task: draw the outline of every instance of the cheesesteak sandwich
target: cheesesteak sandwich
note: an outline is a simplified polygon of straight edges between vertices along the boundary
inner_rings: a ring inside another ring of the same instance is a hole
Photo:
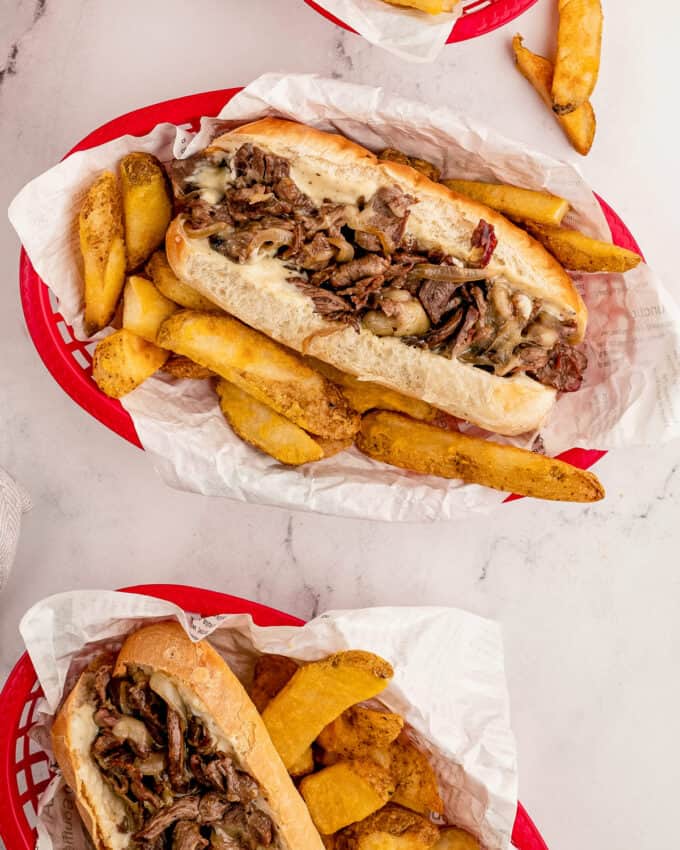
[[[139,629],[126,640],[115,661],[100,659],[83,673],[58,714],[52,732],[54,753],[65,779],[75,793],[77,806],[97,849],[178,850],[261,850],[324,850],[305,804],[291,781],[254,705],[223,659],[207,642],[192,643],[178,623],[166,622]]]
[[[512,436],[541,427],[559,393],[579,389],[587,362],[576,346],[584,339],[587,311],[568,274],[539,243],[500,214],[425,177],[407,165],[379,160],[374,154],[343,137],[284,120],[267,118],[222,135],[203,151],[169,166],[179,212],[165,236],[168,260],[177,276],[240,320],[284,344],[357,377],[382,384],[491,431]]]

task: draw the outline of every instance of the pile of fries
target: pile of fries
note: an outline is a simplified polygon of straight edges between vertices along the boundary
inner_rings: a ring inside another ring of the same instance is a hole
[[[93,358],[93,379],[104,393],[118,399],[136,388],[160,369],[174,377],[210,381],[226,421],[239,438],[284,464],[298,465],[322,460],[353,445],[370,457],[411,472],[467,481],[506,491],[552,500],[597,501],[605,494],[595,475],[543,455],[459,433],[454,419],[424,402],[377,384],[362,381],[287,348],[237,320],[174,275],[161,246],[172,215],[172,204],[163,165],[148,153],[130,153],[120,164],[120,181],[107,171],[92,184],[80,212],[80,241],[84,267],[86,327],[91,334],[111,324],[117,330],[98,343]],[[559,226],[569,206],[565,199],[519,188],[459,180],[444,180],[449,187],[493,207],[524,226],[569,268],[591,271],[629,269],[641,259],[635,254]],[[435,180],[440,176],[433,164],[388,149],[380,157],[406,162]]]
[[[521,35],[517,34],[513,39],[513,50],[518,70],[532,85],[541,98],[552,111],[565,134],[576,151],[584,156],[588,154],[593,144],[596,128],[596,117],[590,101],[599,75],[603,19],[601,0],[558,0],[559,23],[557,37],[557,49],[554,61],[536,54],[524,47]]]
[[[444,810],[435,773],[426,755],[414,743],[399,714],[359,704],[376,697],[387,686],[394,673],[390,664],[379,656],[353,649],[302,665],[286,656],[262,655],[256,663],[250,694],[288,771],[294,779],[327,848],[341,850],[480,850],[475,837],[456,827],[439,828],[429,819],[435,814],[440,820]]]

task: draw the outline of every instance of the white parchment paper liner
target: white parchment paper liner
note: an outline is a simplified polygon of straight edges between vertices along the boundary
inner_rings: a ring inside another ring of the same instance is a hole
[[[180,381],[156,376],[122,399],[143,444],[166,482],[177,488],[253,502],[361,518],[414,521],[461,518],[471,511],[487,511],[502,501],[505,495],[475,485],[410,474],[369,460],[353,449],[321,462],[296,469],[287,468],[239,441],[224,421],[213,392],[204,382]],[[568,199],[573,207],[567,222],[594,236],[609,240],[609,229],[597,200],[575,167],[526,148],[453,111],[391,96],[381,89],[350,84],[311,75],[266,75],[259,78],[227,104],[218,118],[241,123],[271,113],[343,133],[375,151],[389,145],[436,162],[444,175],[508,182],[531,188],[549,190]],[[676,302],[647,265],[626,274],[575,275],[590,311],[586,348],[590,363],[582,390],[562,396],[542,433],[547,452],[552,455],[574,446],[603,449],[662,442],[680,436],[680,312]],[[88,151],[77,153],[28,184],[13,201],[9,215],[37,271],[58,297],[62,314],[83,339],[81,263],[77,249],[76,217],[82,194],[102,168],[114,168],[123,154],[136,149],[154,151],[163,161],[201,149],[221,127],[218,119],[205,119],[195,138],[188,130],[163,123],[145,137],[123,137]],[[530,447],[534,435],[511,442]]]
[[[408,61],[417,62],[431,62],[438,56],[446,43],[455,22],[459,18],[466,0],[460,0],[453,12],[431,15],[403,7],[393,6],[381,0],[317,0],[318,5],[360,34],[372,44]]]
[[[175,617],[195,640],[208,636],[247,686],[257,654],[264,652],[283,654],[303,660],[313,660],[342,649],[359,648],[380,654],[393,664],[396,676],[379,699],[386,707],[403,715],[420,745],[428,751],[439,778],[447,820],[476,834],[492,850],[508,848],[516,810],[517,774],[515,743],[510,726],[500,627],[496,623],[453,608],[382,608],[327,612],[301,627],[256,627],[249,615],[224,615],[203,619],[187,614],[171,603],[140,595],[85,590],[55,595],[36,604],[23,618],[19,627],[46,697],[40,709],[41,721],[31,735],[49,751],[49,731],[54,713],[86,664],[102,650],[117,650],[126,634],[147,622]],[[42,796],[39,813],[39,850],[85,850],[85,839],[69,793],[58,776]]]

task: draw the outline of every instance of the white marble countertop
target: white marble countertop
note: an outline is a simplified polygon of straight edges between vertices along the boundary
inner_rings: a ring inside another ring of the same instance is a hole
[[[507,671],[520,756],[520,796],[553,850],[598,847],[669,848],[677,843],[677,829],[670,819],[680,778],[677,742],[680,736],[680,570],[680,453],[678,444],[609,454],[597,467],[609,497],[593,508],[522,501],[462,524],[390,525],[332,519],[193,496],[168,490],[154,475],[147,458],[80,410],[49,376],[34,350],[23,324],[17,289],[18,241],[6,222],[0,225],[0,462],[30,490],[35,506],[25,521],[14,570],[0,600],[0,682],[22,650],[16,624],[26,608],[43,595],[75,587],[108,587],[155,581],[192,583],[249,597],[305,617],[328,608],[389,604],[451,604],[499,619],[505,630]],[[59,159],[79,138],[112,117],[145,104],[193,92],[241,84],[268,70],[317,72],[351,81],[379,84],[404,95],[456,107],[518,139],[557,156],[575,159],[552,119],[511,65],[508,40],[518,28],[533,49],[548,49],[554,27],[552,0],[542,0],[520,20],[479,40],[447,48],[435,66],[406,65],[323,20],[298,0],[205,0],[200,5],[173,0],[0,0],[0,207],[5,208],[20,186]],[[592,155],[578,163],[591,183],[620,213],[663,278],[678,291],[674,252],[678,231],[676,35],[680,17],[673,0],[656,0],[654,15],[642,17],[640,4],[608,1],[602,74],[594,100],[600,126]]]

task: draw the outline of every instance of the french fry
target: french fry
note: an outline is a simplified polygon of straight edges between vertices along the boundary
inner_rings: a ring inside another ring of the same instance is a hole
[[[351,707],[323,729],[316,742],[327,752],[335,753],[347,758],[363,756],[374,748],[385,748],[397,738],[403,729],[404,721],[399,715],[355,705]]]
[[[236,435],[250,445],[269,455],[284,464],[297,465],[320,460],[324,457],[324,452],[309,434],[289,420],[229,381],[217,380],[216,389],[222,413]]]
[[[163,366],[163,371],[177,378],[184,379],[205,380],[216,376],[213,372],[183,356],[172,354]]]
[[[428,421],[437,418],[438,411],[427,403],[421,400],[412,398],[399,392],[369,381],[362,381],[322,361],[309,357],[305,360],[314,368],[334,383],[340,385],[343,394],[353,409],[359,413],[363,413],[370,409],[378,409],[391,410],[404,413],[418,419]]]
[[[88,335],[92,335],[106,326],[113,316],[125,281],[126,256],[123,235],[122,204],[115,176],[110,172],[104,172],[95,181],[87,192],[79,214],[79,232],[80,248],[84,264],[84,278],[85,328]]]
[[[102,340],[96,346],[93,357],[93,378],[101,390],[107,395],[113,398],[120,398],[133,390],[162,367],[169,355],[169,352],[145,340],[126,329],[121,329]]]
[[[433,850],[481,850],[480,844],[471,834],[464,830],[456,827],[448,827],[440,830],[439,838],[434,846]]]
[[[426,818],[416,813],[390,803],[363,820],[344,829],[337,834],[334,844],[336,850],[429,850],[437,841],[439,834],[438,828]]]
[[[313,773],[315,766],[314,758],[312,748],[308,747],[303,753],[301,757],[294,763],[289,766],[288,771],[291,777],[295,778],[299,778],[307,775]]]
[[[370,653],[361,651],[338,652],[322,660],[306,664],[299,669],[285,686],[268,704],[262,714],[263,719],[275,746],[287,768],[294,765],[316,738],[324,727],[352,705],[375,696],[385,688],[393,675],[392,667],[387,661]]]
[[[536,224],[532,222],[524,222],[523,225],[566,269],[585,272],[616,272],[623,273],[637,266],[643,260],[639,254],[616,245],[589,237],[578,231]]]
[[[395,785],[390,773],[368,759],[356,759],[340,762],[304,778],[300,785],[300,792],[306,803],[313,821],[321,834],[332,834],[349,825],[365,818],[382,807],[394,793]]]
[[[152,255],[146,267],[146,271],[153,279],[160,292],[168,298],[184,308],[202,311],[213,311],[220,310],[220,308],[193,288],[179,279],[171,269],[164,251],[159,250]]]
[[[552,110],[552,97],[551,92],[554,68],[551,61],[524,48],[521,35],[515,35],[513,39],[513,48],[517,69],[529,81],[546,105]],[[584,156],[588,154],[592,146],[596,129],[596,117],[590,101],[586,101],[572,112],[562,115],[554,115],[565,134],[576,151]]]
[[[437,814],[443,814],[443,804],[438,789],[437,778],[427,756],[418,749],[403,732],[389,747],[390,771],[397,783],[392,801],[426,816],[433,812]]]
[[[473,482],[496,489],[544,499],[583,502],[598,501],[604,497],[604,490],[596,476],[587,471],[578,469],[564,462],[512,446],[500,444],[437,428],[396,413],[382,411],[365,414],[356,443],[361,451],[373,458],[413,472]]]
[[[548,224],[559,225],[569,208],[569,203],[564,199],[549,193],[525,189],[510,185],[486,183],[482,182],[456,179],[442,180],[444,185],[456,192],[480,202],[511,218],[527,219]]]
[[[124,157],[120,164],[120,175],[122,190],[124,214],[125,239],[127,250],[127,269],[133,270],[146,261],[153,251],[163,242],[172,214],[172,209],[165,172],[160,162],[151,154],[140,152],[133,152]]]
[[[171,315],[162,325],[158,334],[158,344],[185,356],[218,374],[306,431],[334,440],[352,436],[358,429],[359,419],[337,387],[309,367],[297,353],[285,348],[266,336],[246,326],[231,316],[185,310]]]
[[[125,285],[123,297],[123,327],[131,331],[149,342],[155,343],[158,330],[163,321],[170,315],[178,309],[177,305],[162,295],[153,283],[144,277],[133,275],[128,278]]]
[[[559,19],[555,68],[552,85],[552,102],[554,112],[559,115],[569,114],[588,101],[595,87],[599,71],[603,21],[601,0],[558,0]]]

